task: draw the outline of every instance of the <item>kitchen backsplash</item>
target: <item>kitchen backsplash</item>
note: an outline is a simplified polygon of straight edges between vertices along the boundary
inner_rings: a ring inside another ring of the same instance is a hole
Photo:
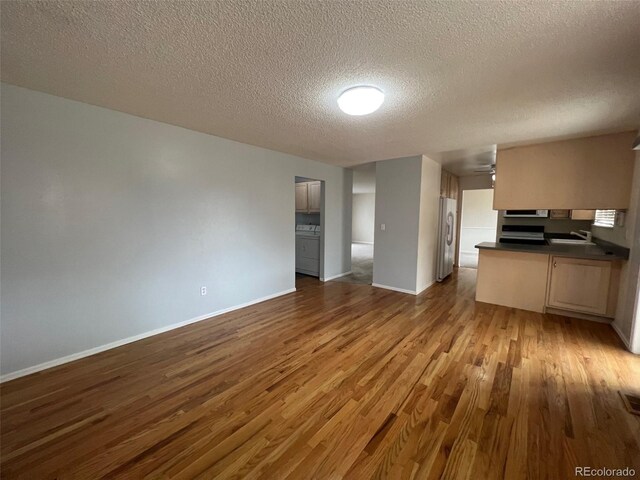
[[[502,227],[502,225],[530,225],[545,226],[545,233],[570,233],[571,231],[586,230],[591,230],[592,224],[592,220],[549,219],[551,218],[517,218],[503,217],[503,211],[499,211],[498,215],[497,230],[497,238],[499,238]]]

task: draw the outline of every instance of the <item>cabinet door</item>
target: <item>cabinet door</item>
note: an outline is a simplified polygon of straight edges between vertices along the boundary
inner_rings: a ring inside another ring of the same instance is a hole
[[[595,218],[595,210],[572,210],[571,213],[571,219],[574,220],[594,220]]]
[[[444,198],[447,198],[449,194],[450,182],[450,176],[448,172],[442,169],[441,174],[440,196]]]
[[[319,213],[321,206],[321,182],[308,182],[308,201],[309,211],[315,213]]]
[[[498,149],[496,160],[497,168],[494,192],[494,210],[519,209],[629,209],[635,152],[629,148],[637,133],[628,132],[566,140],[502,149]]]
[[[297,183],[295,186],[295,196],[296,212],[308,212],[308,187],[307,183]]]
[[[457,199],[458,197],[458,190],[459,186],[458,177],[450,174],[449,179],[449,193],[448,198]]]
[[[607,313],[609,289],[611,274],[611,262],[605,261],[558,257],[553,257],[552,261],[548,300],[548,306],[580,312],[603,315]]]

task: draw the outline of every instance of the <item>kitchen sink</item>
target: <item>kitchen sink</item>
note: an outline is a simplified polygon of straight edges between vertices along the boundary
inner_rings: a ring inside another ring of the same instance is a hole
[[[551,238],[553,239],[548,239],[549,244],[554,245],[595,245],[595,243],[593,242],[582,239],[557,239]]]

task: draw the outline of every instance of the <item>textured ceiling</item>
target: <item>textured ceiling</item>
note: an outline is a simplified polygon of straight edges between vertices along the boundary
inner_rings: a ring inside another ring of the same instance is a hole
[[[52,2],[2,1],[2,81],[256,145],[344,166],[389,158],[583,134],[588,132],[633,128],[640,124],[640,1],[462,1],[252,0],[135,2],[119,0]],[[345,87],[362,83],[374,84],[386,91],[387,99],[378,112],[361,118],[341,114],[335,100]]]

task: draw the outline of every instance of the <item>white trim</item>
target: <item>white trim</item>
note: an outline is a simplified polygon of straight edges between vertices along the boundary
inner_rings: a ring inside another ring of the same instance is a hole
[[[435,284],[436,282],[437,281],[433,280],[425,286],[420,290],[416,292],[416,296],[417,295],[423,292]]]
[[[80,359],[133,342],[172,330],[243,308],[297,291],[295,287],[287,290],[256,299],[245,303],[206,314],[184,321],[166,326],[99,346],[26,368],[0,376],[0,383],[11,380],[57,366]]]
[[[373,245],[374,243],[375,242],[360,241],[352,240],[352,243],[363,244]]]
[[[375,287],[394,291],[414,295],[418,295],[436,283],[434,279],[431,282],[418,291],[398,288],[380,284],[372,283],[372,286]]]
[[[610,324],[614,330],[618,335],[623,342],[626,347],[631,353],[636,354],[640,354],[640,351],[633,351],[630,345],[630,341],[625,336],[614,321]]]
[[[544,313],[546,313],[579,319],[593,322],[606,324],[610,324],[614,321],[613,318],[597,315],[586,313],[577,312],[551,307],[545,306]]]
[[[338,278],[346,276],[352,273],[352,271],[348,271],[330,277],[324,278],[320,278],[320,280],[324,282],[332,280]]]
[[[374,283],[372,283],[372,286],[375,287],[394,291],[413,295],[417,295],[416,291],[412,290],[398,288],[380,284]]]

